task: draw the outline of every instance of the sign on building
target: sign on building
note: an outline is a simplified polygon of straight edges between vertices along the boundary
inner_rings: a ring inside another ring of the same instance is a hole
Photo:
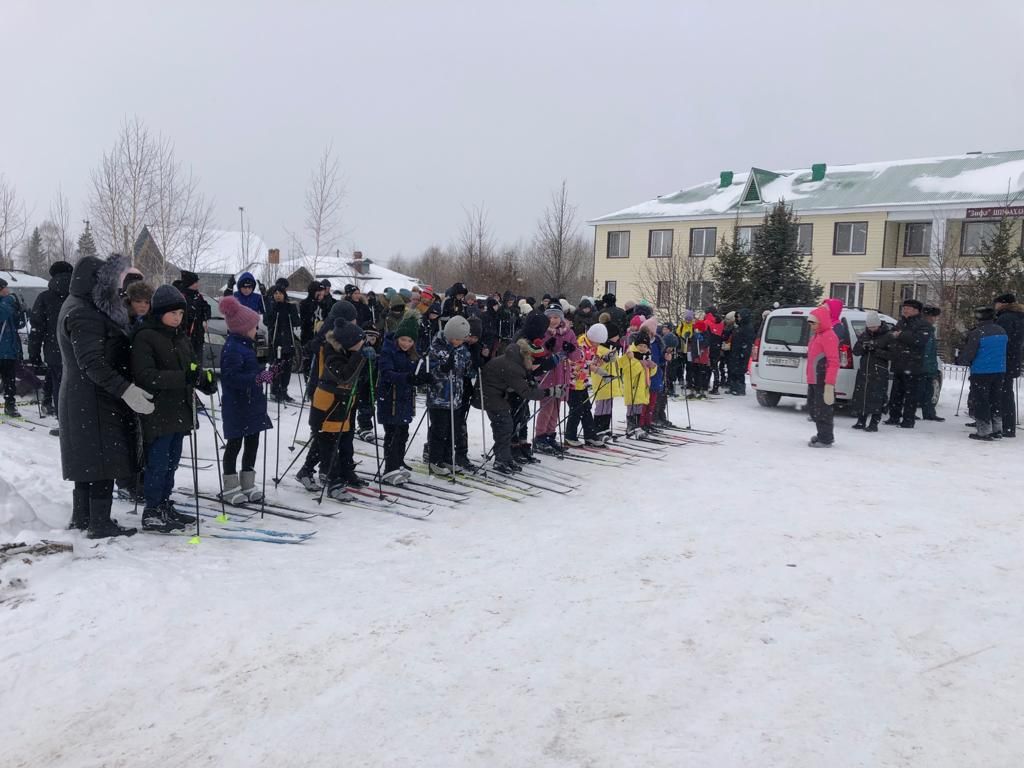
[[[966,219],[981,219],[1004,218],[1008,217],[1017,218],[1024,218],[1024,206],[1004,206],[1000,207],[970,208],[966,209]]]

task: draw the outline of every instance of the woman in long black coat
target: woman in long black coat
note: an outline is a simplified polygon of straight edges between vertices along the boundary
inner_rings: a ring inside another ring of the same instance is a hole
[[[869,313],[868,324],[863,334],[860,335],[852,350],[854,355],[861,357],[852,403],[857,419],[852,428],[876,432],[888,398],[891,354],[889,348],[891,326],[877,319],[877,314]],[[867,423],[868,416],[872,419]]]
[[[134,413],[152,413],[153,407],[150,396],[130,382],[130,353],[127,309],[118,294],[122,277],[131,264],[125,255],[113,254],[106,261],[92,256],[83,257],[74,268],[69,296],[62,306],[58,321],[58,337],[63,365],[59,414],[63,479],[75,482],[71,528],[88,529],[89,538],[134,534],[135,528],[121,528],[110,517],[115,478],[136,475],[138,468]]]

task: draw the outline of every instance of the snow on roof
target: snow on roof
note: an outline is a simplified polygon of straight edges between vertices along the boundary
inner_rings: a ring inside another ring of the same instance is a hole
[[[417,279],[389,269],[371,261],[366,267],[367,274],[361,274],[357,272],[353,262],[348,265],[352,268],[344,273],[318,275],[317,279],[329,279],[332,284],[332,291],[342,289],[345,284],[353,284],[358,286],[362,292],[373,291],[378,294],[388,287],[398,290],[418,287],[422,284]]]
[[[19,288],[36,288],[40,287],[44,288],[48,288],[48,280],[19,270],[12,271],[0,271],[0,278],[8,282],[10,290],[15,291]]]
[[[812,181],[812,169],[793,169],[773,172],[778,176],[769,180],[771,172],[757,171],[762,203],[740,203],[751,172],[734,173],[730,186],[722,187],[717,180],[688,188],[591,220],[591,225],[634,219],[675,219],[763,212],[764,207],[782,199],[792,203],[797,211],[980,202],[999,202],[1024,196],[1024,150],[829,166],[822,181]]]

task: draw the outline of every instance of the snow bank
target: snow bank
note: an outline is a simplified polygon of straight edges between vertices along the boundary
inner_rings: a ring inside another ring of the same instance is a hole
[[[38,517],[33,507],[17,490],[11,483],[0,476],[0,541],[24,541],[23,535],[27,529],[43,529],[47,527]]]

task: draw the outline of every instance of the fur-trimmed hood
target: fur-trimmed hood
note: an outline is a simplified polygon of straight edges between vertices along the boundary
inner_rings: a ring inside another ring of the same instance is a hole
[[[113,322],[127,332],[130,326],[127,308],[121,298],[120,294],[122,274],[130,267],[130,260],[126,256],[119,254],[112,254],[105,261],[97,257],[87,256],[79,260],[72,275],[69,294],[89,301]]]

